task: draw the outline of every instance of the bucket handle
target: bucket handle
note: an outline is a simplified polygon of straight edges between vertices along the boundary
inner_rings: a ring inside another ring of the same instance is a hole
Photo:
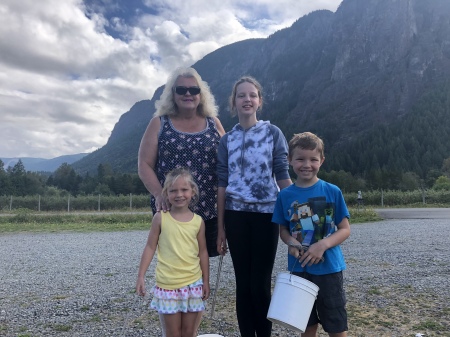
[[[293,274],[293,272],[298,261],[299,261],[298,257],[296,260],[295,258],[295,262],[292,268],[292,270],[290,270],[289,277],[289,282],[292,283],[291,278],[291,277]]]

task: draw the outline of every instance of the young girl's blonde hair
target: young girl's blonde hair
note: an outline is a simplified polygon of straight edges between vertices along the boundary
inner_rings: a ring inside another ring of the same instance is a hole
[[[168,197],[168,190],[179,177],[184,178],[186,182],[190,185],[193,191],[193,196],[191,201],[190,206],[194,206],[198,202],[199,198],[199,191],[198,186],[195,181],[191,173],[188,169],[184,168],[175,168],[167,174],[162,191],[162,195],[166,200]]]

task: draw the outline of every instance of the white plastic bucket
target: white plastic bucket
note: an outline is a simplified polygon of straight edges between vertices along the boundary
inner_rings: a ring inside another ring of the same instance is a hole
[[[223,337],[222,335],[214,334],[205,334],[197,336],[198,337]]]
[[[313,283],[303,278],[285,272],[277,274],[277,277],[267,317],[272,322],[301,333],[304,333],[315,301],[319,290],[319,287]]]

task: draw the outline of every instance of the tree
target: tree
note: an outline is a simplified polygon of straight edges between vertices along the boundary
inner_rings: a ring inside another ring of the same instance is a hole
[[[112,195],[113,194],[110,189],[108,185],[107,184],[103,184],[99,183],[96,187],[95,191],[94,189],[94,194],[108,195]]]
[[[450,157],[448,158],[446,158],[443,162],[442,168],[441,169],[442,173],[448,177],[450,177]]]
[[[107,164],[99,164],[97,168],[97,178],[99,183],[106,183],[106,178],[109,176],[113,175],[113,171],[110,164],[106,163]]]
[[[79,189],[79,191],[80,193],[86,195],[93,194],[97,185],[98,182],[97,179],[90,176],[89,172],[88,171],[80,184]]]
[[[9,177],[12,190],[12,194],[18,196],[25,196],[26,194],[26,170],[20,158],[19,161],[11,168],[10,166],[7,170]]]
[[[52,177],[48,178],[53,181],[53,185],[59,188],[67,191],[74,195],[78,193],[80,183],[82,179],[77,175],[72,167],[67,163],[63,163],[54,173]]]
[[[440,177],[442,175],[440,171],[436,169],[432,169],[428,171],[426,176],[425,183],[426,187],[430,187],[431,188],[435,183],[439,176]]]
[[[433,189],[436,190],[450,190],[450,178],[446,176],[440,176],[438,178],[433,186]]]
[[[0,196],[3,195],[8,195],[12,194],[12,191],[10,182],[8,178],[8,176],[4,168],[4,164],[2,160],[0,158]]]
[[[412,172],[407,172],[402,175],[401,180],[399,185],[399,189],[403,191],[414,190],[419,189],[420,187],[420,179],[418,175],[416,173]]]
[[[40,194],[38,195],[44,194],[45,188],[44,190],[45,182],[44,183],[45,178],[46,177],[35,172],[27,172],[25,176],[25,187],[23,191],[25,193],[22,195],[35,195]]]
[[[147,194],[149,193],[142,181],[138,175],[139,174],[133,174],[132,177],[133,178],[134,192],[136,194]]]

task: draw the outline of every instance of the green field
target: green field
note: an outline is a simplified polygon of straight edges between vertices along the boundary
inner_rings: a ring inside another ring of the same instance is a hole
[[[115,213],[111,212],[105,213],[81,213],[73,214],[61,212],[57,213],[35,212],[26,209],[22,209],[17,211],[0,216],[0,233],[37,232],[58,232],[73,231],[77,232],[114,231],[147,230],[150,228],[152,216],[150,212],[125,212]],[[373,209],[360,209],[350,208],[351,218],[351,223],[357,223],[375,221],[381,220]]]

